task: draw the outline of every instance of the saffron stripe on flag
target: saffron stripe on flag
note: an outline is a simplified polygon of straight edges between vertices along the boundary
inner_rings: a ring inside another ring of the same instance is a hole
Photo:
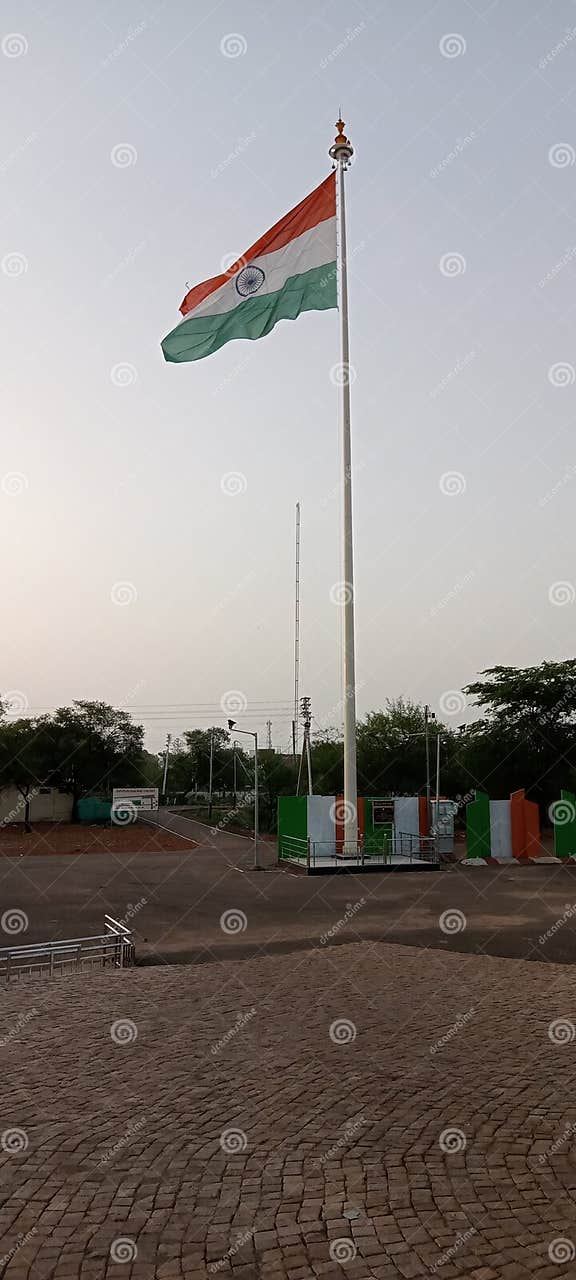
[[[317,226],[321,222],[336,217],[336,198],[335,173],[331,173],[327,179],[261,237],[244,255],[223,274],[202,282],[191,289],[185,297],[180,307],[183,316],[187,314],[255,257],[281,248],[303,232]]]

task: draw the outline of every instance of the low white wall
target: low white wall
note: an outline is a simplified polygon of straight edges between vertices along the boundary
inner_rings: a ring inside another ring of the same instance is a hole
[[[41,789],[32,789],[30,803],[30,821],[69,821],[72,815],[73,805],[73,798],[71,794],[60,792],[57,788]],[[23,823],[25,814],[25,801],[21,794],[16,787],[0,788],[0,825],[4,826],[13,823]]]

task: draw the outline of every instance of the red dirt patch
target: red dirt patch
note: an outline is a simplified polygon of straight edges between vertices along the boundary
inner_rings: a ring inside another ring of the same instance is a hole
[[[74,855],[96,853],[136,853],[173,851],[194,848],[196,842],[179,834],[164,830],[158,831],[148,826],[137,823],[124,828],[115,826],[39,822],[34,825],[32,832],[26,833],[21,824],[9,826],[0,831],[0,856],[45,855]]]

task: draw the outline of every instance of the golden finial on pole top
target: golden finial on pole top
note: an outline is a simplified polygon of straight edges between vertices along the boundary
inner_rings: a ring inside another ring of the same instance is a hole
[[[340,161],[346,164],[351,158],[353,154],[353,148],[349,140],[343,132],[345,124],[341,117],[341,108],[339,111],[339,118],[336,123],[336,127],[338,132],[333,144],[329,151],[331,158],[335,161]]]

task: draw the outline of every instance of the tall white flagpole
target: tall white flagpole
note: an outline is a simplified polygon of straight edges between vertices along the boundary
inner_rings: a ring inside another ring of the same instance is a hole
[[[355,853],[358,839],[356,739],[355,641],[354,612],[352,486],[350,407],[350,382],[345,195],[344,175],[353,154],[353,148],[343,132],[345,124],[340,117],[336,124],[338,133],[329,153],[336,166],[338,197],[339,255],[339,298],[341,341],[341,358],[340,377],[342,397],[341,408],[343,451],[343,603],[343,689],[344,711],[344,842]]]
[[[293,739],[294,757],[298,752],[299,686],[300,642],[300,502],[296,502],[296,511],[295,554],[295,625],[294,672],[294,730]]]

